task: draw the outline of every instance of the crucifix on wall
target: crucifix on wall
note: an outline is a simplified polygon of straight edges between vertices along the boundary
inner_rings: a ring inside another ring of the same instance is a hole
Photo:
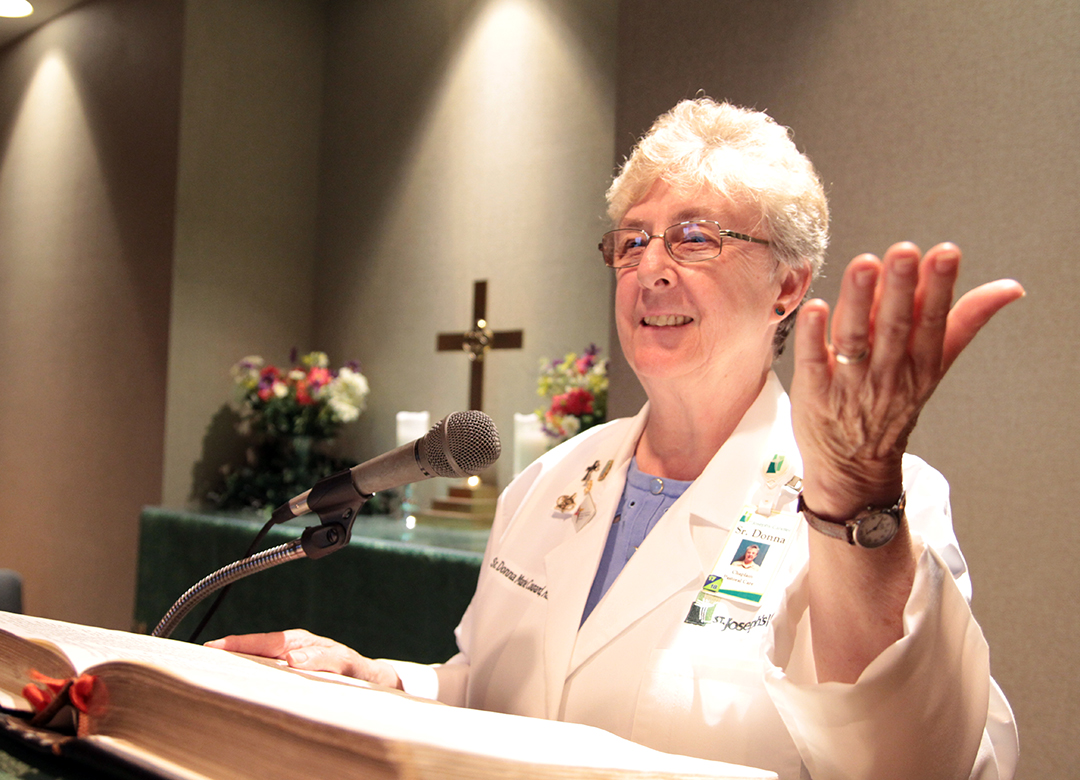
[[[468,355],[471,367],[470,378],[470,409],[482,410],[484,365],[486,353],[493,349],[520,349],[523,345],[523,331],[492,331],[486,319],[487,280],[481,280],[474,283],[473,304],[473,324],[471,329],[463,333],[446,333],[437,335],[437,351],[463,351]]]

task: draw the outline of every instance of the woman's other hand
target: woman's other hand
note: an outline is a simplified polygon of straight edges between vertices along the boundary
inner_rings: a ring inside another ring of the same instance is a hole
[[[387,687],[401,689],[401,682],[395,670],[389,663],[366,658],[345,645],[302,629],[291,629],[286,631],[228,636],[207,642],[205,646],[236,652],[283,660],[291,667],[308,671],[322,671],[340,674]]]

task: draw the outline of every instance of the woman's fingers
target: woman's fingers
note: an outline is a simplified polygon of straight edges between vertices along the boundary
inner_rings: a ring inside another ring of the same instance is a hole
[[[206,646],[229,651],[272,658],[280,658],[288,651],[300,646],[300,639],[295,630],[287,632],[281,631],[277,632],[231,635],[206,642]]]
[[[877,287],[883,263],[872,255],[866,254],[855,258],[845,271],[841,284],[841,289],[833,317],[830,341],[838,366],[855,367],[865,363],[870,354],[872,335],[872,321]]]
[[[313,634],[303,629],[292,629],[284,631],[227,636],[222,638],[206,642],[206,646],[236,652],[290,661],[290,658],[314,657],[316,651],[344,647],[333,640]]]
[[[926,253],[920,268],[919,286],[916,292],[914,326],[910,341],[910,351],[914,372],[935,384],[945,372],[942,359],[948,317],[952,302],[954,287],[958,275],[961,255],[959,249],[954,244],[947,243],[936,246]]]
[[[1023,287],[1017,281],[1010,279],[1001,279],[980,286],[963,295],[949,313],[943,347],[942,372],[946,371],[983,326],[1004,306],[1026,295]]]
[[[891,246],[883,258],[876,305],[870,325],[871,335],[871,352],[869,359],[871,368],[880,375],[893,371],[905,361],[908,356],[915,313],[915,295],[919,284],[921,252],[914,244],[904,242]]]

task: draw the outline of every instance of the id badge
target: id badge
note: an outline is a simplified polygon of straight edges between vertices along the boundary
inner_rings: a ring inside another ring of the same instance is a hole
[[[800,523],[800,516],[794,512],[778,512],[765,516],[756,511],[756,507],[745,507],[738,521],[733,528],[712,572],[707,578],[698,598],[704,608],[714,599],[723,598],[743,604],[759,605],[774,578],[781,568],[788,549],[796,536]]]

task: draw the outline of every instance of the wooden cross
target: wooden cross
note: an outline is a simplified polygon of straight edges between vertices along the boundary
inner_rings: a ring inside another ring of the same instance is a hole
[[[483,397],[483,382],[485,355],[490,349],[520,349],[523,345],[523,330],[493,332],[486,321],[487,280],[482,280],[474,282],[473,307],[473,326],[471,330],[461,333],[437,334],[437,351],[450,351],[463,350],[468,356],[471,364],[470,385],[470,409],[481,410]]]

